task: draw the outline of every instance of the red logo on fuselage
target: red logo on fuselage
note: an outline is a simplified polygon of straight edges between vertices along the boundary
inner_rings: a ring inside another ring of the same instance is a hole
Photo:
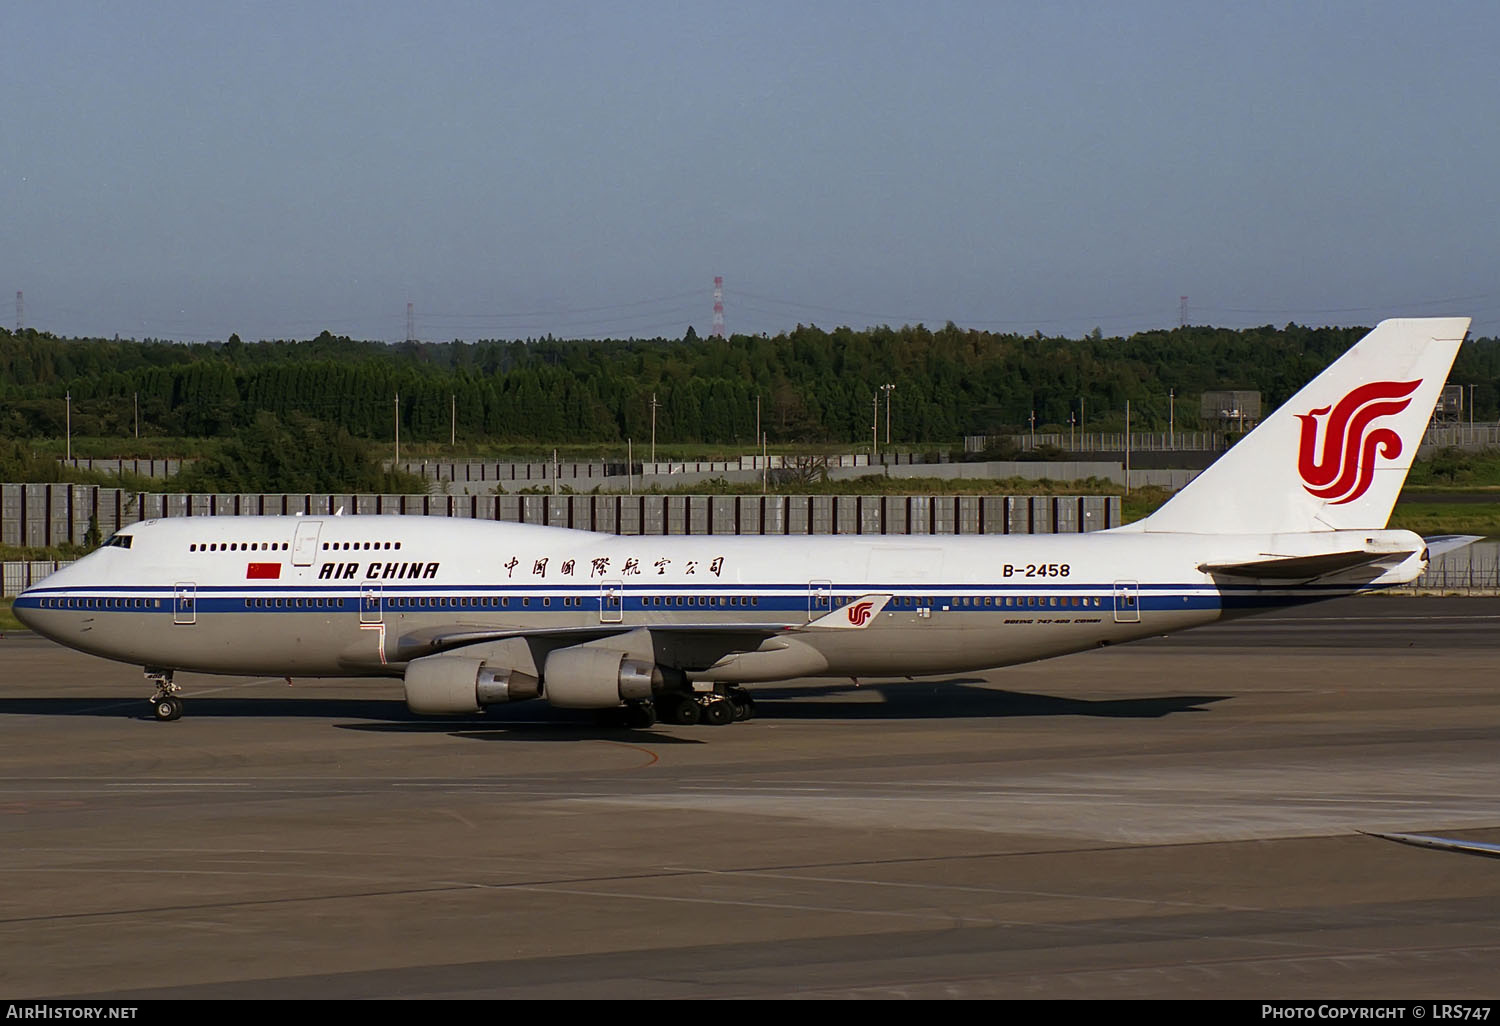
[[[1418,380],[1406,382],[1376,382],[1357,387],[1334,405],[1312,410],[1297,418],[1302,421],[1298,468],[1308,493],[1336,504],[1352,502],[1362,496],[1372,484],[1377,454],[1388,460],[1398,458],[1403,450],[1401,438],[1393,429],[1382,427],[1369,430],[1373,420],[1402,413],[1411,402],[1411,395],[1422,382]],[[1322,445],[1318,444],[1320,417],[1329,415],[1322,425]]]
[[[864,625],[870,617],[873,603],[868,601],[862,601],[849,607],[847,613],[849,622],[854,626],[859,627]]]

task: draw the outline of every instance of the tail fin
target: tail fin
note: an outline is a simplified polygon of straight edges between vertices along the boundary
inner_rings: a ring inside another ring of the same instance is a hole
[[[1386,319],[1150,517],[1120,530],[1197,533],[1269,533],[1383,528],[1388,520],[1460,344],[1468,330],[1469,318]]]

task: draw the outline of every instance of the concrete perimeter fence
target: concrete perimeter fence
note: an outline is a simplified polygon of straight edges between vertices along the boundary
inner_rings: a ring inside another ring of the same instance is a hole
[[[1077,533],[1120,526],[1121,508],[1118,496],[799,496],[565,495],[343,495],[319,493],[255,494],[147,494],[94,485],[48,484],[4,484],[0,486],[0,544],[16,547],[47,547],[64,544],[85,545],[92,521],[102,540],[123,526],[145,520],[195,516],[383,514],[439,516],[546,525],[626,535],[695,534],[744,535],[836,534],[896,535]],[[41,561],[4,563],[4,595],[14,595],[63,564]]]
[[[187,516],[385,514],[440,516],[547,525],[628,535],[683,534],[758,535],[815,534],[897,535],[1078,533],[1120,526],[1122,501],[1116,496],[830,496],[532,495],[343,495],[319,493],[251,494],[175,494],[143,493],[93,485],[51,484],[0,484],[0,543],[18,548],[84,543],[92,520],[102,540],[125,525],[145,520]],[[1500,541],[1484,541],[1436,559],[1412,589],[1458,591],[1500,591]],[[4,562],[2,595],[13,596],[67,563],[55,561]]]

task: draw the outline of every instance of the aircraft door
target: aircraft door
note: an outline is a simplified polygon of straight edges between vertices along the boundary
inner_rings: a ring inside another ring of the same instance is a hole
[[[623,586],[621,581],[601,581],[599,617],[601,623],[620,623],[623,619]]]
[[[294,566],[303,567],[310,566],[315,560],[322,520],[300,520],[297,526],[293,543],[292,562]]]
[[[173,624],[190,625],[196,623],[196,586],[194,582],[179,582],[174,585],[173,608]]]
[[[378,624],[383,622],[383,591],[380,585],[367,585],[362,586],[360,596],[360,624]]]
[[[825,580],[815,580],[808,583],[808,620],[811,621],[832,611],[832,588],[831,581]]]
[[[1132,581],[1116,581],[1113,585],[1114,620],[1118,623],[1137,623],[1141,621],[1138,582]]]

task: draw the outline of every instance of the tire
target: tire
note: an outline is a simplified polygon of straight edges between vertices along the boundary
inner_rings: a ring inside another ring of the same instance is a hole
[[[698,724],[703,719],[703,710],[699,703],[691,697],[684,697],[679,699],[673,711],[672,720],[679,725],[690,726]]]
[[[169,696],[153,701],[153,710],[154,718],[159,722],[168,722],[177,720],[181,717],[183,710],[182,702],[178,699]]]
[[[736,720],[734,705],[725,699],[714,699],[708,703],[704,711],[704,721],[710,725],[719,726],[726,725]]]

